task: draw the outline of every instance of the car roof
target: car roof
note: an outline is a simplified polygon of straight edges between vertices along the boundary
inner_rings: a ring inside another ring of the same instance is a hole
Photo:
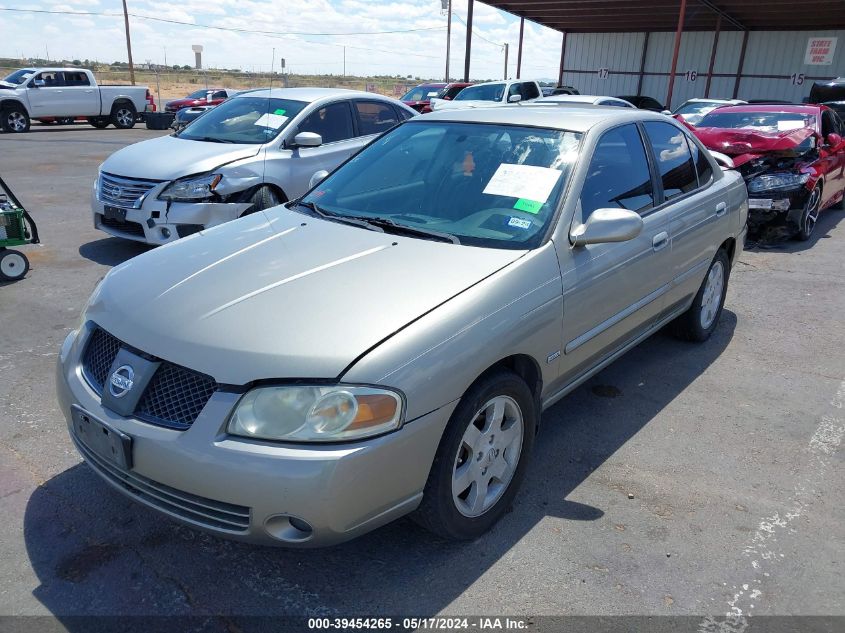
[[[732,104],[739,105],[747,103],[743,100],[735,99],[707,98],[689,98],[685,103],[698,103],[702,102],[709,103]]]
[[[596,125],[610,120],[621,123],[647,120],[670,121],[665,115],[632,108],[621,108],[614,106],[602,106],[574,104],[570,107],[560,108],[532,104],[506,106],[439,110],[415,117],[411,121],[440,121],[478,123],[488,123],[508,125],[518,125],[584,132]]]
[[[820,110],[824,109],[824,106],[809,104],[742,104],[722,107],[718,109],[720,114],[733,112],[742,113],[766,112],[779,113],[816,114]]]
[[[387,101],[396,104],[402,104],[399,101],[376,93],[343,89],[331,88],[302,87],[298,88],[268,88],[251,90],[246,93],[240,93],[232,98],[238,98],[244,95],[288,99],[299,101],[310,102],[337,97],[371,99]]]

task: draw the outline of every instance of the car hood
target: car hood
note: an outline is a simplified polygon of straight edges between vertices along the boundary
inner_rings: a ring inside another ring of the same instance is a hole
[[[315,218],[277,207],[214,228],[148,252],[114,268],[94,294],[86,313],[87,317],[128,344],[147,353],[213,376],[221,384],[244,384],[257,379],[287,378],[332,378],[340,376],[352,362],[414,320],[521,257],[525,251],[470,247],[387,234]]]
[[[228,144],[189,140],[170,135],[148,140],[130,145],[112,154],[101,166],[101,171],[120,176],[156,180],[168,180],[194,174],[204,173],[224,164],[256,155],[263,146],[251,144]]]
[[[169,101],[164,105],[167,107],[184,107],[196,105],[205,104],[209,102],[205,99],[178,99]]]
[[[746,129],[733,129],[698,127],[693,130],[696,135],[707,148],[734,157],[734,162],[736,166],[765,154],[775,154],[789,156],[795,156],[805,153],[809,148],[798,148],[805,142],[818,134],[811,128],[800,128],[792,130],[771,133]]]

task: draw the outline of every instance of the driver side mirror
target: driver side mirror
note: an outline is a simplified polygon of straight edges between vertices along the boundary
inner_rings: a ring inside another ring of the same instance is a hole
[[[319,170],[313,174],[309,182],[309,189],[316,187],[320,182],[326,178],[329,172],[325,170]]]
[[[635,238],[641,233],[643,226],[643,220],[638,213],[625,209],[604,208],[593,211],[584,223],[572,229],[569,236],[573,246],[582,246],[593,244],[628,241]]]
[[[30,86],[32,88],[37,88],[45,86],[46,84],[45,80],[41,79],[34,79]]]
[[[300,132],[294,137],[293,142],[294,147],[319,147],[323,143],[321,135],[313,132]]]
[[[520,101],[521,101],[522,97],[518,94],[513,94],[515,95],[510,95],[508,98],[508,102],[511,103],[516,103]]]

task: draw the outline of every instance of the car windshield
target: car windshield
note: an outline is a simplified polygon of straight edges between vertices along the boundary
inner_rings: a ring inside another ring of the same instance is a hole
[[[395,230],[407,229],[454,237],[463,245],[517,249],[534,248],[539,244],[555,216],[555,212],[579,152],[581,134],[569,131],[490,124],[435,122],[409,122],[392,130],[360,152],[341,168],[323,181],[302,200],[305,204],[326,214],[392,223]]]
[[[179,138],[212,142],[251,144],[264,144],[275,138],[285,127],[307,104],[306,102],[275,98],[271,99],[256,96],[252,97],[238,97],[230,99],[208,112],[189,127],[177,134]]]
[[[33,69],[22,69],[12,73],[4,78],[3,81],[7,82],[12,84],[19,85],[23,83],[33,75],[36,71]]]
[[[456,96],[454,100],[470,100],[493,101],[501,101],[506,87],[505,83],[498,83],[494,84],[489,84],[466,87]]]
[[[721,105],[719,102],[709,101],[700,101],[696,102],[687,102],[676,109],[673,114],[681,115],[690,124],[695,125],[699,123],[703,117]]]
[[[426,101],[438,96],[442,90],[442,87],[430,85],[422,85],[414,88],[409,91],[403,96],[401,98],[402,101]]]
[[[463,86],[448,86],[441,90],[440,98],[447,99],[455,99],[458,94],[463,91],[467,87]]]
[[[722,109],[716,109],[702,118],[698,125],[702,127],[707,127],[731,129],[749,129],[765,132],[781,132],[808,127],[817,129],[816,115],[806,113],[778,112],[764,111],[740,111],[726,112]]]
[[[204,90],[198,90],[188,95],[185,99],[204,99],[210,91]]]

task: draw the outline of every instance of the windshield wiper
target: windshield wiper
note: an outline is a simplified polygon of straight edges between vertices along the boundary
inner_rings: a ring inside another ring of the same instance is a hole
[[[378,232],[384,232],[384,229],[372,223],[366,218],[343,215],[324,210],[315,203],[311,201],[303,201],[299,200],[296,204],[310,210],[312,214],[327,220],[339,222],[361,227]]]
[[[357,219],[365,221],[370,224],[381,228],[388,233],[414,235],[429,238],[460,245],[461,243],[458,237],[452,234],[398,223],[388,218],[374,217],[371,218],[367,217],[353,216]]]
[[[191,137],[182,137],[188,140],[194,140],[206,142],[225,143],[235,143],[235,141],[213,137],[204,137],[195,138]]]

